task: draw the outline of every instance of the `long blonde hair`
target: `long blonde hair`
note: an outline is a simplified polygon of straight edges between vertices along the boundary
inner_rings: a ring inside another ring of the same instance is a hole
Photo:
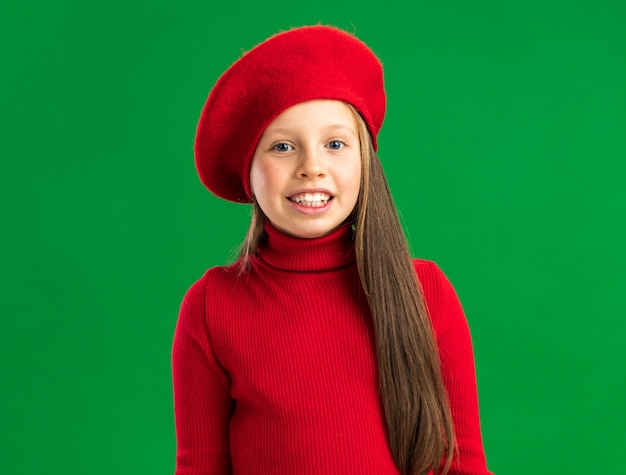
[[[423,475],[432,470],[440,474],[447,474],[452,461],[455,444],[454,429],[448,400],[441,373],[439,357],[433,332],[413,265],[405,236],[380,162],[374,150],[369,132],[359,113],[351,105],[347,104],[354,113],[357,124],[361,148],[362,170],[360,193],[356,206],[350,218],[355,226],[355,255],[360,279],[368,301],[374,325],[380,389],[386,419],[388,443],[399,471],[404,475]],[[263,224],[266,219],[258,204],[254,203],[248,233],[241,246],[240,261],[242,272],[246,271],[264,236]]]

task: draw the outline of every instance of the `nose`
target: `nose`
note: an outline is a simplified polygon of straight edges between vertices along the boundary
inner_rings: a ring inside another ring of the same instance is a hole
[[[327,172],[326,169],[321,152],[311,148],[303,148],[301,152],[297,173],[298,177],[303,178],[320,178],[325,176]]]

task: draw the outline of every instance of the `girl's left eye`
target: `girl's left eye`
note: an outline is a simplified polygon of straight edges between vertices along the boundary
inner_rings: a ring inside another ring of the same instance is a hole
[[[339,140],[333,140],[328,143],[328,147],[332,150],[341,150],[345,145],[345,143]]]

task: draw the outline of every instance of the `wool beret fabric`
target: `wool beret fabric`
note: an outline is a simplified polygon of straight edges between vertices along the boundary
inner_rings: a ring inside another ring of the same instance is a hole
[[[333,27],[317,25],[296,28],[274,35],[243,55],[220,77],[211,91],[205,104],[198,124],[194,149],[196,167],[202,183],[217,196],[230,201],[248,203],[252,201],[249,178],[250,165],[256,147],[267,126],[282,112],[293,105],[313,99],[332,99],[345,101],[357,109],[367,125],[375,147],[377,135],[383,123],[386,101],[381,63],[371,50],[355,36]]]

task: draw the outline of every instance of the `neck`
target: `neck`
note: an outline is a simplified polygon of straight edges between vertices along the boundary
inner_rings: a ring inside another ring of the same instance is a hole
[[[326,271],[346,266],[352,264],[355,259],[354,255],[353,234],[351,225],[347,224],[342,225],[327,235],[317,238],[300,238],[285,234],[274,227],[267,219],[264,225],[266,237],[258,247],[258,256],[260,260],[274,267],[284,270],[306,272]]]

